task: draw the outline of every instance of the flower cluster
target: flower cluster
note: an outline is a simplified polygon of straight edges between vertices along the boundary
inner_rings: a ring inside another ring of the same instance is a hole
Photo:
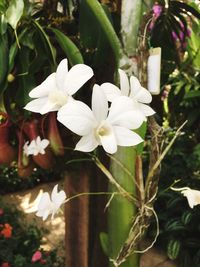
[[[180,21],[179,23],[180,27],[179,25],[179,30],[178,32],[172,31],[172,36],[175,42],[180,42],[183,49],[187,48],[186,47],[186,38],[191,36],[191,30],[187,27],[185,32],[185,29],[184,24]]]
[[[1,224],[0,227],[1,231],[0,229],[0,236],[3,236],[5,238],[11,238],[12,234],[12,229],[13,229],[11,225],[8,223],[4,223],[6,224]]]
[[[58,111],[56,119],[73,132],[82,137],[74,149],[85,152],[91,152],[98,146],[102,146],[106,152],[112,154],[117,151],[117,146],[135,146],[143,141],[141,137],[133,131],[141,126],[146,119],[146,117],[154,114],[154,112],[148,105],[152,99],[151,94],[144,88],[140,84],[137,78],[133,76],[130,77],[130,82],[124,70],[119,70],[120,80],[120,89],[111,83],[104,83],[100,85],[95,84],[93,88],[91,109],[83,102],[75,100],[73,96],[93,75],[93,70],[88,66],[84,64],[78,64],[74,66],[68,71],[68,64],[67,59],[63,59],[59,64],[56,72],[49,75],[43,83],[35,88],[30,92],[29,96],[34,99],[25,106],[26,110],[43,114],[53,111]],[[111,104],[109,108],[109,101]]]
[[[23,150],[24,148],[24,152],[27,156],[32,155],[37,156],[39,154],[45,154],[45,150],[46,148],[49,144],[49,140],[45,139],[42,139],[42,141],[39,135],[37,138],[32,140],[30,143],[30,145],[28,141],[24,144]]]
[[[33,263],[38,262],[42,264],[43,265],[45,265],[47,261],[45,261],[47,260],[43,258],[41,251],[37,250],[33,255],[31,260],[32,262]]]
[[[151,22],[149,26],[149,28],[151,31],[154,27],[154,25],[156,21],[161,15],[163,11],[163,6],[162,6],[156,2],[153,6],[152,8],[153,16]]]
[[[134,146],[144,141],[134,130],[139,128],[148,117],[154,114],[153,109],[147,105],[153,100],[151,94],[143,87],[135,76],[131,76],[130,80],[124,71],[119,68],[120,88],[111,83],[107,82],[100,85],[95,84],[93,87],[91,108],[83,102],[76,100],[73,96],[93,75],[93,70],[88,66],[84,64],[77,64],[68,71],[68,61],[65,59],[60,62],[57,68],[56,72],[48,76],[45,81],[30,92],[29,96],[34,99],[25,106],[26,110],[42,114],[57,111],[57,120],[73,132],[81,137],[79,141],[76,145],[75,149],[83,152],[90,152],[100,146],[108,153],[112,154],[116,152],[118,146]],[[39,202],[36,215],[46,220],[50,214],[53,217],[62,204],[66,202],[66,194],[62,189],[59,193],[57,184],[53,189],[51,196],[47,192],[43,193]],[[31,144],[25,143],[24,148],[25,155],[36,155],[39,153],[43,154],[48,143],[45,139],[41,141],[39,135],[36,140],[32,140]],[[35,257],[41,255],[37,253]]]
[[[40,199],[39,203],[37,207],[37,211],[36,215],[43,218],[43,220],[46,220],[49,215],[51,214],[53,219],[55,214],[59,209],[62,204],[66,201],[66,195],[64,191],[62,189],[59,193],[58,190],[58,185],[55,185],[52,191],[51,196],[51,198],[48,192],[43,193]]]

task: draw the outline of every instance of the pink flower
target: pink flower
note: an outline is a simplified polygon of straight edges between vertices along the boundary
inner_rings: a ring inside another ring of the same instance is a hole
[[[31,261],[34,262],[41,260],[42,256],[42,253],[39,251],[37,251],[33,254],[32,259]]]

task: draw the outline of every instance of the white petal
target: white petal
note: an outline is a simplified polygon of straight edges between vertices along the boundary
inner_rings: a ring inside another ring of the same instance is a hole
[[[139,92],[142,86],[141,85],[139,81],[135,76],[131,76],[130,79],[130,90],[131,88],[130,95],[132,97],[136,97],[136,96]]]
[[[58,110],[58,106],[55,104],[49,101],[47,97],[45,97],[41,98],[35,99],[29,102],[24,108],[25,109],[30,111],[33,112],[39,113],[43,115],[44,114],[52,111],[56,111]]]
[[[121,96],[117,98],[112,102],[110,109],[109,114],[108,118],[109,116],[110,121],[117,116],[119,116],[121,113],[133,110],[133,103],[132,99],[128,98],[130,97],[123,96]]]
[[[121,92],[119,88],[111,83],[107,83],[109,82],[105,83],[104,83],[100,86],[103,90],[107,98],[107,100],[111,102],[118,97],[121,96]]]
[[[139,106],[140,104],[140,109],[143,113],[145,116],[151,116],[156,113],[155,112],[150,106],[149,106],[145,104],[141,104],[140,102]]]
[[[105,120],[107,118],[108,110],[108,102],[106,96],[103,91],[101,87],[99,85],[95,84],[93,88],[92,99],[92,110],[97,121],[100,122],[103,120]]]
[[[58,184],[56,184],[53,188],[51,195],[51,199],[54,203],[54,199],[55,201],[58,193]]]
[[[32,112],[35,112],[40,113],[40,111],[43,107],[47,101],[48,100],[47,97],[43,97],[45,98],[35,99],[33,100],[28,103],[27,104],[27,105],[23,108]]]
[[[75,150],[81,151],[84,152],[90,152],[94,150],[99,144],[96,139],[94,135],[94,133],[90,133],[90,134],[83,136],[80,140],[76,145]]]
[[[45,221],[49,215],[51,211],[49,210],[45,210],[42,217],[44,218],[42,218],[44,222]],[[37,213],[36,214],[37,216]]]
[[[59,192],[58,192],[56,200],[54,201],[55,205],[59,208],[64,202],[66,198],[66,195],[64,191],[62,190]]]
[[[47,192],[43,193],[43,194],[39,202],[38,207],[38,211],[42,210],[41,211],[46,209],[49,208],[50,204],[51,205],[50,197],[48,193]]]
[[[139,91],[135,96],[131,94],[130,97],[132,97],[133,96],[138,102],[143,103],[149,104],[152,100],[152,96],[148,90],[143,87],[142,86],[139,90]]]
[[[70,69],[66,77],[65,78],[64,87],[68,94],[71,95],[75,94],[79,89],[82,86],[93,76],[93,70],[88,66],[84,64],[77,64]]]
[[[125,127],[131,129],[136,129],[140,127],[144,120],[144,116],[139,112],[135,110],[134,109],[133,100],[128,97],[124,96],[122,96],[113,101],[111,105],[110,110],[108,117],[108,121],[113,125],[116,125]]]
[[[180,192],[183,194],[186,198],[187,196],[188,203],[190,207],[190,208],[194,208],[193,207],[200,204],[200,192],[199,190],[195,190],[188,188],[189,189],[185,189]]]
[[[52,201],[56,206],[58,208],[63,204],[66,198],[66,195],[64,191],[62,189],[59,193],[58,190],[58,185],[55,185],[52,191],[51,198]]]
[[[122,94],[122,95],[126,96],[130,95],[129,94],[130,87],[128,77],[124,70],[119,69],[118,71],[120,76],[120,86]]]
[[[113,128],[114,130],[118,146],[134,146],[144,141],[139,135],[130,130],[123,127],[115,126]]]
[[[45,149],[49,144],[50,143],[48,139],[43,139],[40,144],[41,148]]]
[[[56,71],[56,80],[57,86],[59,90],[64,90],[64,86],[65,78],[68,73],[68,63],[67,59],[63,59],[59,64]]]
[[[129,112],[124,112],[120,114],[113,119],[112,120],[112,125],[115,125],[123,127],[130,129],[138,129],[142,124],[145,118],[145,117],[141,112],[137,111],[127,111]]]
[[[57,119],[65,126],[73,132],[81,136],[87,135],[88,134],[96,127],[97,123],[91,110],[87,105],[80,101],[75,101],[68,103],[59,110]]]
[[[41,84],[30,91],[29,96],[32,98],[36,98],[43,97],[47,96],[49,92],[53,90],[57,90],[56,79],[56,73],[52,73],[46,78],[44,82],[41,83]]]
[[[99,136],[100,140],[101,143],[103,147],[106,152],[112,154],[116,153],[117,149],[117,143],[115,135],[113,130],[112,130],[109,135]]]

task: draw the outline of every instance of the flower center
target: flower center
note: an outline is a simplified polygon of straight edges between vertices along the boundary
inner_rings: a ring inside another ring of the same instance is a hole
[[[50,92],[48,96],[49,101],[59,106],[60,107],[61,107],[67,103],[68,101],[68,96],[67,94],[60,90],[54,90]]]
[[[107,122],[104,121],[103,120],[97,128],[96,131],[96,135],[99,137],[107,136],[110,135],[110,134],[112,130],[110,126]]]

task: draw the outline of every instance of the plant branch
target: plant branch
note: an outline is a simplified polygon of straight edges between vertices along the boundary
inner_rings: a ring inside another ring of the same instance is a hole
[[[117,182],[110,172],[109,171],[96,156],[94,159],[94,161],[96,165],[106,176],[111,184],[115,186],[120,193],[130,201],[136,203],[138,206],[138,200],[134,197],[128,192],[118,183]]]

